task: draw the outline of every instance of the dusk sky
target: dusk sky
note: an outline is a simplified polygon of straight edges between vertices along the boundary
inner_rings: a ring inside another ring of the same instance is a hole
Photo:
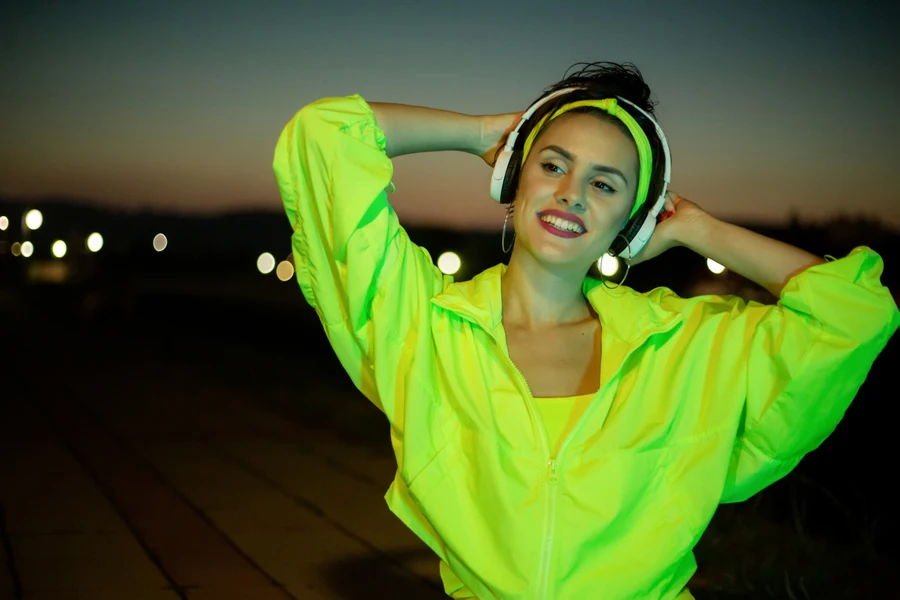
[[[900,231],[900,11],[888,2],[719,2],[635,1],[497,2],[464,0],[408,3],[267,0],[204,2],[170,1],[5,0],[0,10],[0,195],[21,197],[44,194],[77,195],[107,206],[207,213],[259,208],[282,210],[270,164],[281,127],[304,105],[321,97],[360,94],[368,100],[416,104],[476,114],[518,111],[576,62],[606,60],[636,63],[652,89],[658,116],[673,151],[673,189],[724,219],[780,222],[794,209],[804,218],[817,221],[842,210],[877,216]],[[479,158],[452,152],[396,158],[393,203],[403,223],[500,230],[504,210],[488,197],[489,169]]]

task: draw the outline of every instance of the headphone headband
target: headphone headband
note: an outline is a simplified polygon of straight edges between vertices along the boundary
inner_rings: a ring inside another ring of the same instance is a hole
[[[503,150],[512,152],[520,130],[530,117],[542,106],[554,98],[559,96],[583,88],[565,88],[554,92],[540,99],[530,106],[523,114],[515,128],[509,135],[506,143]]]

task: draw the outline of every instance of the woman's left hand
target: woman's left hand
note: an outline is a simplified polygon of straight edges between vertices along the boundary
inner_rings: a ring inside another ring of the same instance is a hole
[[[699,221],[709,216],[706,212],[695,203],[670,190],[666,194],[665,204],[657,219],[657,223],[654,231],[648,242],[641,251],[630,261],[632,265],[649,260],[678,245],[683,245],[692,228],[699,226]]]

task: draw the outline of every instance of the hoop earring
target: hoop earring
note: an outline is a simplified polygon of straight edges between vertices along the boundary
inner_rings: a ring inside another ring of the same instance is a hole
[[[603,275],[602,268],[600,271],[600,279],[602,284],[608,289],[616,289],[622,285],[623,285],[630,271],[630,262],[632,258],[630,247],[630,242],[621,233],[616,237],[622,237],[626,243],[626,247],[628,251],[628,258],[625,262],[626,266],[626,271],[625,275],[619,283],[614,286],[607,285],[607,282]],[[617,255],[609,254],[614,257]]]
[[[508,249],[505,242],[507,227],[507,223],[510,215],[513,214],[514,207],[512,203],[510,203],[507,209],[506,214],[504,221],[502,230],[501,243],[501,247],[504,253],[509,253],[512,248],[512,243]],[[513,231],[513,243],[515,238],[515,231]]]

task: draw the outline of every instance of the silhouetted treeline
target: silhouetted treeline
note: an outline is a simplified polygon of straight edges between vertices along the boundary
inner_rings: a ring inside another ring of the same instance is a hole
[[[0,257],[4,281],[8,284],[17,277],[24,277],[22,261],[11,261],[10,247],[13,242],[30,239],[34,245],[33,260],[50,260],[53,240],[65,240],[69,249],[64,261],[88,261],[76,270],[85,278],[103,271],[171,277],[249,276],[256,272],[256,259],[262,252],[271,252],[278,262],[289,257],[291,228],[282,212],[250,212],[211,216],[190,216],[145,212],[114,212],[72,199],[46,199],[30,203],[0,199],[0,215],[6,215],[10,222],[8,229],[0,232]],[[884,257],[886,266],[883,282],[893,290],[897,290],[900,255],[900,235],[871,218],[845,215],[820,224],[805,223],[796,218],[786,226],[738,223],[755,231],[798,246],[818,255],[842,256],[856,246],[869,245]],[[462,267],[455,277],[460,280],[468,279],[487,267],[509,260],[500,247],[500,232],[465,232],[406,226],[411,239],[429,251],[435,260],[444,251],[455,251],[462,257]],[[676,249],[632,270],[627,283],[636,289],[644,290],[663,285],[687,295],[696,280],[710,277],[703,258],[683,249]],[[30,208],[38,208],[44,215],[43,225],[37,231],[22,231],[22,214]],[[94,256],[85,247],[86,236],[96,231],[104,237],[104,248]],[[153,250],[153,237],[164,232],[169,242],[164,252]]]

